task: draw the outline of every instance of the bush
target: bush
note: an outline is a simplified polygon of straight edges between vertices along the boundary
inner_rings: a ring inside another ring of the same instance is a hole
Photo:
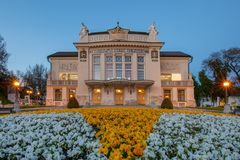
[[[78,102],[76,98],[75,97],[71,97],[73,98],[70,98],[67,106],[69,108],[79,108],[80,107]]]
[[[161,106],[161,108],[172,109],[173,109],[173,105],[170,99],[169,98],[165,98],[162,103]]]

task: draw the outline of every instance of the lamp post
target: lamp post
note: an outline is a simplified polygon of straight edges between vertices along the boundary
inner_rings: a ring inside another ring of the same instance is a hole
[[[15,90],[15,96],[14,109],[15,112],[19,112],[20,110],[18,96],[18,88],[20,85],[21,84],[17,81],[14,82]]]
[[[37,104],[39,104],[40,96],[40,92],[38,90],[37,95]]]
[[[225,102],[224,109],[224,113],[230,113],[231,112],[230,105],[228,103],[228,89],[230,85],[230,82],[229,81],[225,81],[223,82],[223,86],[225,89]]]

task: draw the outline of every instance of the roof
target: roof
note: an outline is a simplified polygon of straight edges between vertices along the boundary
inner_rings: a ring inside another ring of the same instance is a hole
[[[177,51],[160,51],[160,57],[191,57],[191,56],[183,52]],[[74,52],[71,51],[67,52],[57,52],[53,54],[52,54],[47,57],[48,59],[52,57],[78,57],[78,52]]]
[[[47,59],[51,58],[52,57],[78,57],[78,52],[66,51],[68,52],[57,52],[48,56],[47,55]]]
[[[192,56],[183,52],[179,51],[160,51],[160,57],[192,57]]]
[[[107,31],[96,32],[92,32],[88,33],[88,35],[92,35],[103,34],[108,34],[110,30],[119,29],[124,30],[128,30],[128,34],[138,34],[149,35],[149,33],[148,32],[136,31],[131,31],[128,29],[120,27],[118,23],[118,26],[115,27],[107,30]]]
[[[128,34],[137,34],[148,35],[148,33],[147,32],[135,31],[129,31]],[[101,31],[103,32],[91,32],[87,35],[92,35],[103,34],[107,34],[110,32],[106,31]]]

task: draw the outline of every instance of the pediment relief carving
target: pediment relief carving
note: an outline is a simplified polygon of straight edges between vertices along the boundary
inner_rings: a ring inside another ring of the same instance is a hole
[[[116,27],[116,28],[108,30],[110,36],[110,40],[128,40],[128,34],[129,30],[128,29],[124,29],[120,27]]]

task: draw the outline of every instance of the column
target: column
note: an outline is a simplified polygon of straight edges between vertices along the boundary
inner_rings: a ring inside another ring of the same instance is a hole
[[[68,92],[67,87],[62,87],[62,105],[65,106],[67,105],[68,101]]]
[[[105,60],[104,53],[101,53],[100,58],[100,78],[101,80],[105,80]]]
[[[133,53],[132,60],[132,78],[133,80],[137,80],[137,54],[135,53]]]

